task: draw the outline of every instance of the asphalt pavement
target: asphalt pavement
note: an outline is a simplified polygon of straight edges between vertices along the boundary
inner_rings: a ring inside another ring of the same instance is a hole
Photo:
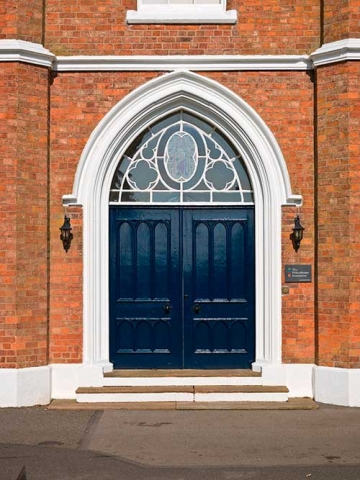
[[[93,410],[79,411],[51,410],[44,407],[0,409],[0,480],[17,480],[24,466],[27,480],[107,479],[188,480],[261,480],[265,479],[288,480],[360,480],[360,409],[320,405],[318,410],[268,411],[178,411],[174,410],[156,411]]]

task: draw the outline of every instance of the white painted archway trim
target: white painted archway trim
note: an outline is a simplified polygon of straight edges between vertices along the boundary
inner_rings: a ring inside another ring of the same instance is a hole
[[[219,126],[241,152],[253,183],[255,201],[256,235],[256,361],[253,368],[258,369],[266,365],[279,365],[281,361],[281,205],[301,205],[301,196],[292,195],[287,168],[279,147],[274,137],[264,122],[250,106],[228,89],[213,81],[189,71],[178,71],[160,77],[147,83],[134,91],[117,104],[103,119],[95,129],[83,151],[78,167],[72,194],[64,196],[64,204],[84,205],[84,363],[101,364],[105,369],[112,368],[109,362],[108,265],[108,196],[113,175],[121,155],[132,141],[149,123],[181,107],[206,118]]]

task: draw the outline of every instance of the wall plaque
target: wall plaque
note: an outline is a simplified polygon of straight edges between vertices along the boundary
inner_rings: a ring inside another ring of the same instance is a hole
[[[285,265],[285,283],[308,283],[312,281],[311,265],[300,265]]]

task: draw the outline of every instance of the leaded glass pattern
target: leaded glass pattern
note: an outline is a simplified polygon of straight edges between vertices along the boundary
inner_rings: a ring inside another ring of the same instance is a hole
[[[149,126],[132,144],[120,160],[112,181],[109,200],[111,204],[121,203],[182,204],[222,204],[254,204],[253,192],[247,170],[240,154],[218,128],[187,112],[181,110],[162,119]]]

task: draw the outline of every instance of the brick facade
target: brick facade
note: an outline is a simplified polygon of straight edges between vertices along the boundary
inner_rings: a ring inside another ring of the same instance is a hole
[[[358,214],[359,168],[358,164],[359,144],[359,109],[356,105],[359,94],[359,65],[350,63],[320,68],[317,73],[318,99],[318,166],[317,170],[318,186],[318,237],[319,299],[318,313],[319,361],[324,365],[344,367],[350,365],[358,368],[360,364],[360,348],[358,324],[359,313],[358,242]]]
[[[58,240],[58,229],[62,219],[61,197],[72,185],[80,155],[91,133],[102,118],[111,108],[135,88],[160,74],[112,73],[110,79],[108,73],[88,73],[85,79],[82,73],[58,74],[54,80],[51,91],[51,193],[52,243],[51,254],[52,278],[51,285],[55,292],[50,301],[50,325],[56,324],[50,350],[53,357],[65,361],[81,361],[81,349],[78,349],[78,357],[68,354],[69,345],[66,341],[66,333],[69,323],[80,336],[82,322],[81,309],[81,287],[75,295],[74,288],[79,287],[78,279],[82,272],[71,268],[78,263],[74,257],[81,254],[71,249],[65,258]],[[296,255],[287,237],[293,226],[294,210],[284,223],[284,263],[314,263],[314,229],[313,225],[314,165],[307,160],[313,158],[313,81],[306,72],[253,72],[245,73],[220,73],[204,74],[235,92],[252,106],[265,121],[276,137],[287,159],[294,190],[304,196],[304,204],[301,208],[302,215],[306,218],[306,237],[300,250]],[[314,358],[314,284],[293,288],[289,297],[284,297],[284,361],[312,362]],[[78,299],[74,305],[64,302],[58,296],[58,286],[64,297],[73,296]],[[58,285],[56,277],[70,276],[68,288]],[[59,321],[64,322],[64,336],[60,335]],[[67,131],[71,120],[71,132]],[[69,269],[68,261],[73,266]],[[289,326],[286,322],[289,315]]]
[[[137,72],[112,71],[56,72],[44,67],[14,61],[0,63],[0,145],[2,172],[0,208],[4,239],[0,248],[0,303],[0,368],[14,368],[83,362],[83,209],[79,206],[62,207],[62,196],[71,192],[81,154],[92,132],[110,110],[136,88],[166,73],[161,71]],[[282,362],[286,364],[313,364],[332,367],[360,368],[360,251],[359,242],[360,166],[360,113],[359,104],[360,62],[353,60],[320,66],[311,70],[265,71],[227,71],[199,72],[237,94],[254,109],[273,133],[285,159],[293,192],[304,197],[301,208],[286,206],[282,209],[282,264],[302,263],[312,265],[313,282],[286,285],[283,270],[282,319]],[[360,1],[356,0],[338,2],[313,0],[281,2],[277,0],[228,2],[228,9],[238,9],[238,22],[234,25],[127,25],[125,19],[127,9],[136,9],[135,0],[121,2],[80,0],[76,1],[47,0],[45,11],[41,0],[4,1],[0,7],[0,39],[17,39],[43,45],[57,56],[90,55],[308,55],[325,43],[358,37],[360,22]],[[71,216],[74,238],[69,252],[65,254],[58,236],[65,212]],[[300,249],[296,254],[289,239],[295,217],[299,213],[306,230]]]
[[[291,1],[286,4],[277,0],[269,0],[253,2],[228,2],[228,9],[238,9],[238,22],[234,25],[128,25],[125,23],[126,11],[136,9],[136,0],[121,2],[106,0],[99,2],[83,0],[65,3],[59,0],[49,0],[47,4],[46,25],[46,47],[58,55],[83,55],[87,54],[110,55],[200,55],[218,54],[222,55],[239,54],[245,55],[254,54],[284,54],[309,53],[319,46],[320,21],[319,23],[320,2],[316,0]]]
[[[43,36],[44,28],[44,4],[43,0],[2,0],[0,7],[0,39],[17,39],[41,44],[44,40]]]
[[[360,4],[359,0],[340,0],[335,2],[332,0],[325,0],[323,6],[323,15],[324,21],[323,25],[324,39],[324,43],[327,43],[348,38],[359,38],[360,18]]]
[[[47,364],[48,296],[48,139],[48,69],[21,64],[1,64],[2,101],[1,114],[2,119],[1,128],[2,172],[1,218],[6,230],[0,253],[2,275],[1,290],[1,332],[0,355],[2,367],[27,367]]]

